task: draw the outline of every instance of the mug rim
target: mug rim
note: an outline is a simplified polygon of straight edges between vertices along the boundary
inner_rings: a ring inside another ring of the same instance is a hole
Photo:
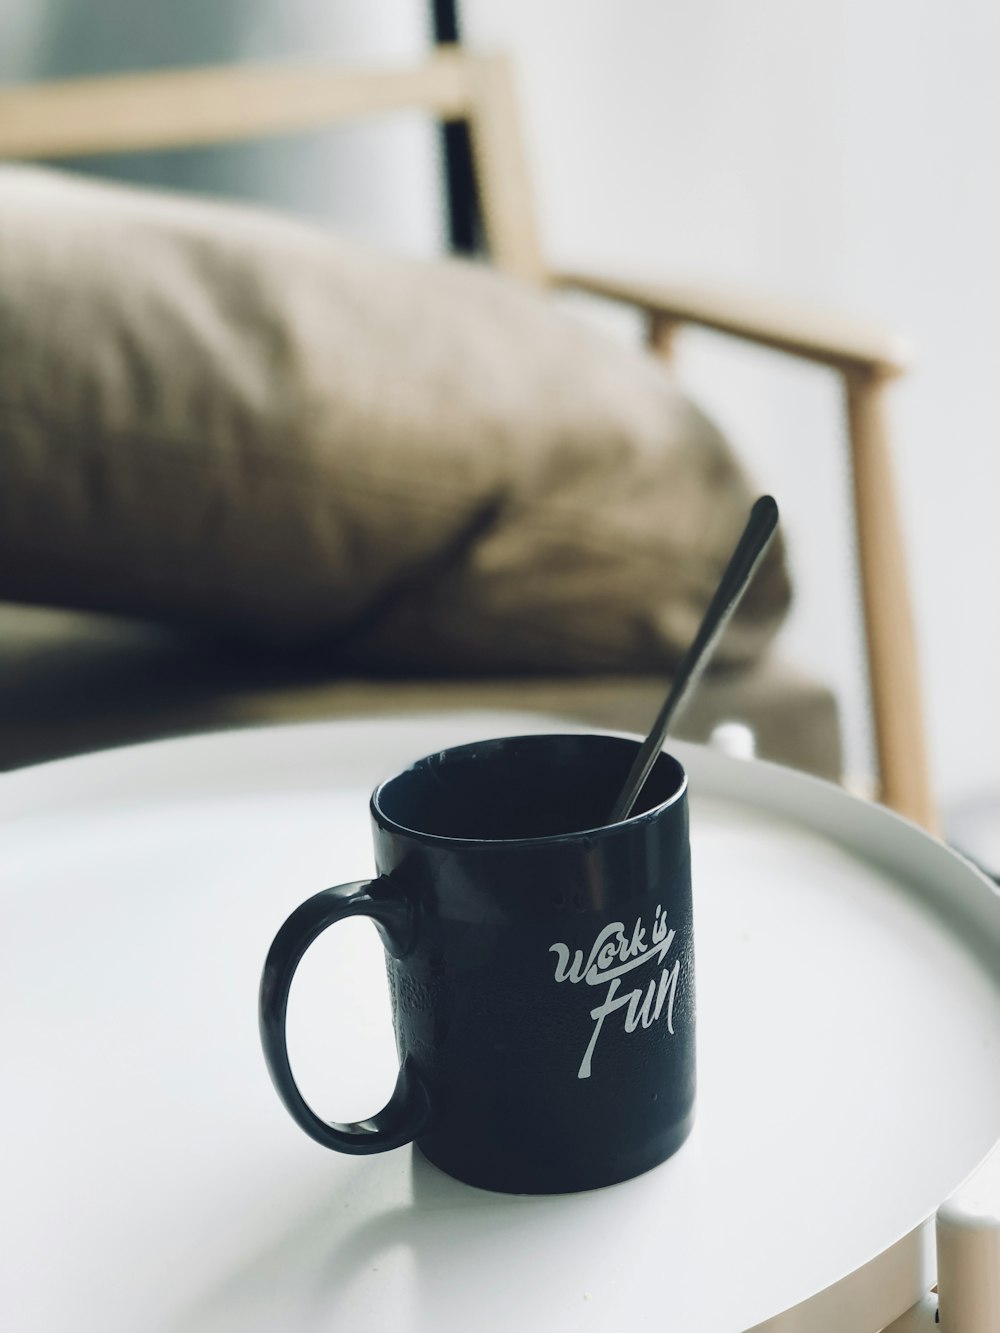
[[[531,740],[587,738],[633,742],[638,750],[643,738],[620,733],[603,732],[541,732],[492,737],[448,747],[421,756],[383,780],[373,790],[369,803],[370,814],[379,828],[417,842],[437,846],[452,846],[465,848],[506,849],[567,845],[586,839],[620,836],[623,831],[637,828],[656,819],[684,798],[688,790],[689,779],[685,767],[675,755],[661,749],[655,762],[664,756],[675,764],[680,774],[680,782],[673,793],[655,806],[619,821],[567,833],[515,838],[464,838],[432,833],[411,827],[390,817],[381,806],[380,799],[386,788],[401,777],[422,766],[429,766],[433,761],[474,749]]]

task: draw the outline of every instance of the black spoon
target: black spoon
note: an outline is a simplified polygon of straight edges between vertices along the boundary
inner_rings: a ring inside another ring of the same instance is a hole
[[[673,718],[698,680],[730,618],[744,595],[777,527],[779,512],[774,498],[766,495],[759,498],[752,507],[749,519],[692,643],[677,669],[672,685],[648,736],[640,748],[611,814],[610,822],[617,822],[628,817],[660,751]]]

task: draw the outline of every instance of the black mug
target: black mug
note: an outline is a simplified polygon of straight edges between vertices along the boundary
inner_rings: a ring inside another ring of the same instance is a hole
[[[378,787],[371,800],[377,879],[325,889],[297,907],[276,935],[266,961],[260,988],[260,1027],[266,1062],[279,1095],[295,1121],[320,1144],[349,1154],[384,1151],[412,1141],[431,1162],[461,1181],[491,1190],[529,1194],[572,1192],[626,1180],[669,1158],[686,1139],[693,1121],[695,1070],[692,912],[686,775],[676,758],[660,754],[630,819],[609,825],[608,816],[636,753],[637,742],[619,736],[529,735],[479,742],[430,755]],[[350,1124],[323,1121],[304,1101],[291,1073],[284,1030],[288,993],[298,963],[310,944],[327,926],[355,914],[371,916],[383,939],[401,1071],[387,1107],[368,1120]]]

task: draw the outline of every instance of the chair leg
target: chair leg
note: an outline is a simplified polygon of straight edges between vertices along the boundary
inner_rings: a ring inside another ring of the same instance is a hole
[[[901,532],[894,487],[885,412],[886,378],[872,371],[848,370],[844,374],[852,462],[855,516],[869,677],[879,775],[880,801],[932,832],[937,832],[937,817],[929,779],[916,645]]]

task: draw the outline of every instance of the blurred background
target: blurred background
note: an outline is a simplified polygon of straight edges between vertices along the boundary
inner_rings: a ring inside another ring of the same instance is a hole
[[[986,0],[834,0],[806,5],[790,0],[671,0],[464,0],[457,15],[466,45],[513,55],[546,255],[558,268],[592,266],[728,281],[879,318],[912,338],[915,369],[893,389],[891,407],[896,466],[921,653],[934,781],[946,815],[1000,791],[996,651],[1000,642],[994,581],[1000,546],[995,510],[1000,471],[994,390],[1000,281],[1000,177],[998,171],[1000,8]],[[871,744],[852,566],[841,554],[849,540],[846,458],[835,429],[838,385],[824,372],[688,330],[678,345],[683,381],[726,429],[746,464],[761,478],[778,478],[798,597],[784,636],[786,655],[836,687],[844,712],[848,772],[866,768]],[[0,82],[193,64],[304,56],[368,63],[412,60],[433,43],[434,11],[428,0],[177,0],[139,7],[129,0],[6,0],[0,11]],[[258,144],[94,162],[113,175],[274,203],[335,223],[369,240],[421,256],[447,248],[438,129],[415,115],[344,130]],[[627,315],[595,306],[592,314],[627,338],[639,336]]]

